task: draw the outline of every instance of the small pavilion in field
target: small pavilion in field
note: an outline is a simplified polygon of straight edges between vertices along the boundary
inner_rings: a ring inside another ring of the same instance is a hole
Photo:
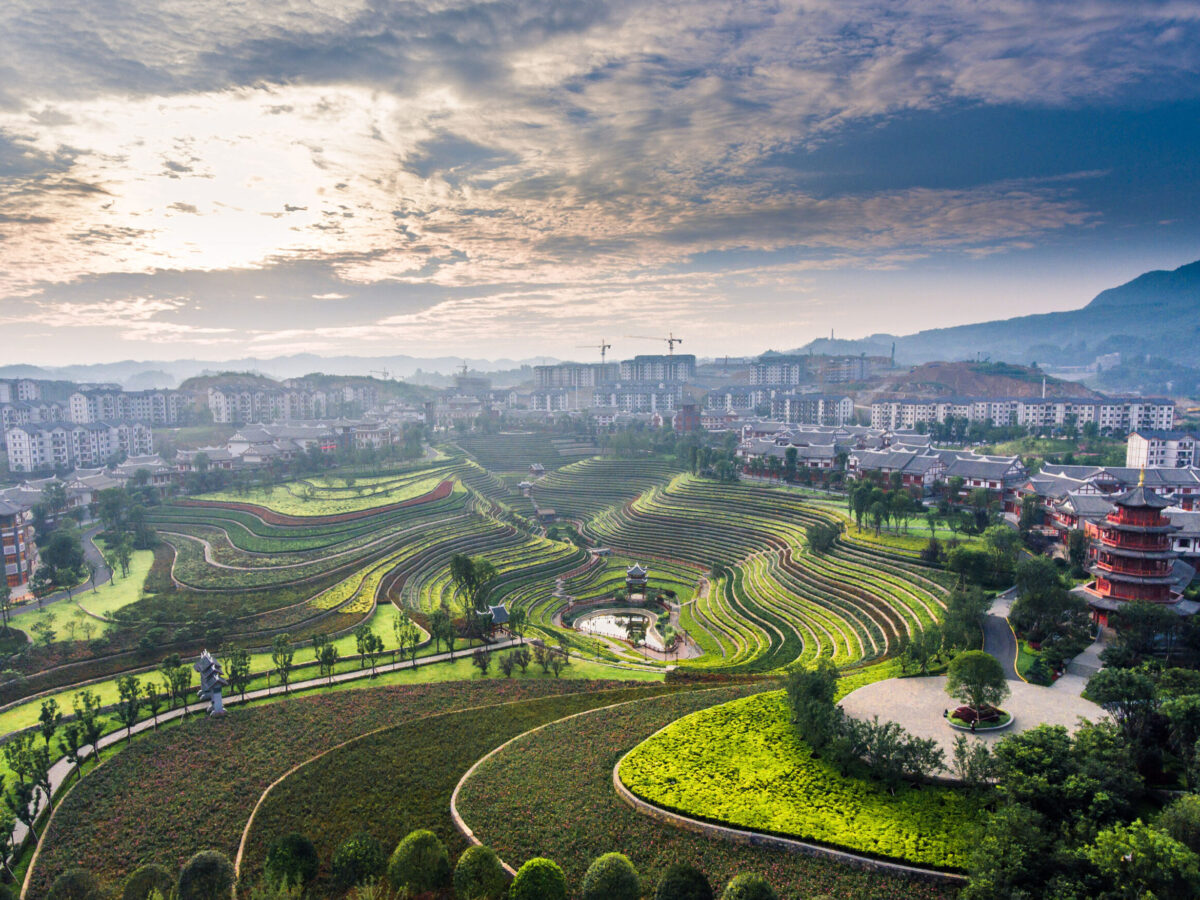
[[[648,570],[639,563],[635,562],[634,565],[627,568],[626,579],[626,587],[628,596],[632,599],[636,594],[644,599],[646,595],[648,583]]]

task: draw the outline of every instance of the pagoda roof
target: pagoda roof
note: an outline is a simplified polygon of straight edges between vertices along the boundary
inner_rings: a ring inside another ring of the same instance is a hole
[[[491,614],[493,625],[500,625],[507,624],[510,620],[509,612],[506,606],[502,604],[488,607]]]
[[[635,562],[634,565],[627,568],[627,576],[629,577],[642,578],[647,576],[648,570],[642,567],[640,563]]]
[[[1117,506],[1164,509],[1171,505],[1169,501],[1143,485],[1139,485],[1132,489],[1111,498],[1112,502]]]

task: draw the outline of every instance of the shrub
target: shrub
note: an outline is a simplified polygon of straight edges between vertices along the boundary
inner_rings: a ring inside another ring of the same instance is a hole
[[[454,895],[465,900],[498,900],[504,895],[507,884],[506,874],[498,858],[492,849],[486,846],[471,846],[460,856],[453,874]]]
[[[266,857],[264,869],[268,879],[276,883],[285,882],[290,885],[305,885],[316,877],[319,867],[318,854],[312,841],[307,837],[298,833],[291,833],[282,836],[272,843]]]
[[[582,888],[582,900],[639,900],[641,893],[640,881],[635,869],[627,857],[621,853],[611,852],[599,857],[592,862],[584,876]]]
[[[74,868],[66,871],[54,881],[47,896],[47,900],[103,900],[99,885],[95,877],[88,871],[78,868]]]
[[[165,867],[155,864],[147,864],[135,870],[126,883],[123,894],[123,900],[148,900],[152,891],[156,890],[166,897],[173,892],[175,885],[175,878]]]
[[[382,876],[385,872],[386,862],[383,849],[378,840],[366,832],[359,832],[341,844],[334,853],[331,868],[335,880],[344,887],[351,887],[371,878]]]
[[[778,900],[778,895],[762,876],[751,873],[745,873],[737,876],[729,882],[724,891],[721,900]]]
[[[667,869],[657,887],[654,896],[654,900],[714,900],[713,892],[705,874],[693,866],[681,863],[675,863]]]
[[[232,896],[236,879],[233,865],[225,854],[215,850],[197,852],[184,866],[180,873],[178,887],[178,900],[216,900]]]
[[[450,880],[450,869],[447,851],[442,843],[431,830],[417,830],[406,836],[395,849],[388,864],[388,877],[393,887],[399,889],[404,888],[417,893],[435,890],[444,886]]]
[[[509,895],[512,900],[566,900],[567,888],[565,876],[561,868],[551,860],[539,856],[527,861],[518,871],[511,885]]]

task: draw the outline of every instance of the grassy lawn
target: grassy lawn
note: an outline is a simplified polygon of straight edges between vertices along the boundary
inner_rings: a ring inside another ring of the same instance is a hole
[[[1019,675],[1026,680],[1030,680],[1029,671],[1033,664],[1041,655],[1039,651],[1033,649],[1027,640],[1022,639],[1018,639],[1018,652],[1016,666]]]
[[[91,615],[107,618],[120,609],[140,599],[143,585],[153,562],[154,553],[150,550],[134,551],[130,563],[128,576],[122,577],[119,571],[114,574],[114,579],[93,591],[89,589],[75,595],[75,603]],[[62,621],[58,623],[61,632]]]

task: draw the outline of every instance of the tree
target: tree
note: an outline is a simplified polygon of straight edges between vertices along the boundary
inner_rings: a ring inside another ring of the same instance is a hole
[[[1033,557],[1019,562],[1016,567],[1015,582],[1019,596],[1012,609],[1011,618],[1015,625],[1036,640],[1052,632],[1065,621],[1077,616],[1085,610],[1083,602],[1067,592],[1052,561],[1045,557]]]
[[[358,832],[338,846],[331,861],[332,874],[335,882],[345,889],[385,874],[387,861],[384,851],[378,840],[367,832]]]
[[[905,658],[912,661],[917,667],[921,674],[927,674],[930,662],[940,656],[944,641],[944,632],[937,624],[930,624],[923,629],[910,639],[905,650]]]
[[[641,882],[633,865],[625,855],[615,852],[609,852],[595,859],[589,866],[584,876],[581,893],[582,900],[640,900],[642,893]]]
[[[131,729],[136,722],[143,703],[141,684],[136,675],[129,674],[118,679],[119,700],[116,709],[117,717],[127,729],[127,743],[131,743]]]
[[[47,610],[39,616],[29,630],[35,635],[35,642],[46,649],[53,643],[56,632],[54,627],[55,615]]]
[[[393,628],[401,655],[409,654],[415,664],[416,654],[421,638],[421,631],[412,619],[406,609],[401,609],[394,614],[393,621]]]
[[[978,739],[970,740],[964,735],[959,734],[955,740],[951,768],[959,780],[971,787],[978,788],[990,782],[995,776],[996,764],[986,743]]]
[[[1028,536],[1034,528],[1042,525],[1045,519],[1045,513],[1042,498],[1036,494],[1026,494],[1021,500],[1018,522],[1019,531],[1022,536]]]
[[[523,675],[527,672],[528,667],[532,659],[530,652],[527,647],[519,647],[517,650],[513,651],[512,655],[517,666],[519,666]]]
[[[1148,675],[1136,670],[1104,667],[1089,678],[1087,688],[1089,697],[1107,711],[1133,746],[1140,745],[1149,719],[1158,710],[1160,703],[1154,680]]]
[[[525,862],[518,871],[510,886],[509,897],[513,900],[566,900],[567,896],[566,878],[561,868],[551,860],[541,857],[535,857]]]
[[[59,748],[70,764],[74,767],[80,766],[82,761],[81,750],[86,744],[82,723],[72,720],[64,725],[58,741]]]
[[[1005,524],[988,527],[983,534],[983,539],[992,558],[992,577],[995,582],[1006,580],[1010,575],[1018,552],[1021,548],[1020,534]]]
[[[519,643],[523,643],[528,621],[528,615],[527,610],[523,607],[516,607],[509,612],[509,630],[518,637]]]
[[[247,649],[234,647],[227,652],[225,663],[225,676],[228,681],[231,692],[238,693],[244,701],[245,692],[251,681],[251,655]]]
[[[805,533],[805,541],[807,549],[814,555],[823,555],[833,548],[841,531],[840,524],[819,522],[809,526]]]
[[[951,696],[964,702],[977,714],[983,706],[997,706],[1010,692],[1002,666],[993,656],[981,650],[963,652],[953,659],[948,667],[946,690]]]
[[[966,588],[958,588],[953,591],[948,599],[946,612],[943,621],[943,628],[947,646],[952,648],[967,649],[973,646],[980,637],[983,618],[992,604],[992,600],[978,587]]]
[[[482,648],[477,648],[472,655],[472,664],[481,671],[481,677],[487,677],[487,673],[490,666],[491,656],[489,652]]]
[[[498,663],[500,669],[506,678],[511,678],[516,665],[515,653],[509,653],[501,656]]]
[[[430,615],[429,622],[430,637],[435,643],[435,651],[440,651],[440,645],[447,628],[452,628],[449,612],[443,607],[439,607]]]
[[[188,713],[190,702],[190,687],[194,669],[186,664],[182,664],[168,672],[168,678],[172,695],[180,699],[182,702],[185,718]]]
[[[271,882],[304,887],[315,879],[319,870],[319,856],[314,844],[307,836],[294,832],[283,835],[275,840],[268,849],[263,870]]]
[[[136,869],[126,882],[121,900],[153,900],[169,898],[173,895],[176,881],[174,874],[161,865],[152,863],[143,865]]]
[[[322,652],[324,648],[330,641],[329,635],[325,633],[318,633],[313,636],[311,643],[311,647],[313,654],[313,661],[320,664]]]
[[[721,896],[721,900],[778,900],[778,895],[763,877],[755,873],[744,873],[736,876],[728,883]]]
[[[63,717],[63,713],[55,699],[51,698],[42,702],[39,714],[39,731],[48,747],[58,728]]]
[[[1081,529],[1071,529],[1068,533],[1067,543],[1068,557],[1074,573],[1083,573],[1087,557],[1089,542],[1085,532]]]
[[[287,694],[295,652],[290,643],[290,637],[287,633],[274,636],[272,648],[272,662],[274,669]]]
[[[322,647],[319,663],[320,671],[322,675],[328,677],[328,683],[332,686],[336,665],[340,654],[335,644],[331,643],[327,643]]]
[[[236,881],[234,867],[225,854],[215,850],[199,851],[189,859],[180,872],[177,893],[177,900],[215,900],[222,898],[231,897]]]
[[[7,636],[9,632],[9,617],[14,605],[12,590],[7,582],[7,578],[0,579],[0,619],[2,619],[4,632]]]
[[[694,866],[682,863],[673,863],[662,876],[653,895],[653,900],[714,900],[713,891],[704,873]]]
[[[838,733],[843,715],[842,711],[835,703],[839,673],[832,661],[822,657],[813,669],[796,668],[789,674],[785,685],[792,712],[792,720],[800,736],[814,748],[819,751],[828,745]]]
[[[142,686],[142,704],[152,715],[155,731],[157,728],[157,716],[162,707],[164,698],[162,694],[158,691],[157,683],[150,679],[148,679]]]
[[[80,726],[84,744],[92,747],[92,756],[96,764],[99,764],[97,743],[103,732],[103,725],[99,717],[101,702],[99,697],[88,687],[73,696],[73,707],[76,720]]]
[[[973,900],[1000,900],[1041,897],[1055,867],[1052,839],[1046,830],[1044,818],[1034,810],[1020,804],[1004,805],[989,816],[982,825],[975,829],[968,844],[968,867],[970,874],[970,886],[961,896]]]
[[[364,622],[354,628],[353,633],[356,644],[356,652],[359,657],[359,661],[360,669],[364,668],[367,662],[366,655],[366,647],[367,635],[371,633],[369,628]]]
[[[569,659],[565,650],[560,650],[550,652],[549,666],[556,679],[560,676],[561,671],[569,664]]]
[[[889,507],[882,501],[874,501],[869,508],[869,513],[876,537],[880,534],[882,524],[888,520],[889,514]]]
[[[1099,871],[1113,891],[1105,897],[1124,898],[1157,898],[1161,900],[1187,900],[1200,894],[1200,856],[1165,833],[1145,824],[1140,819],[1127,826],[1119,824],[1097,834],[1094,843],[1084,849],[1083,854]]]
[[[388,863],[388,879],[394,888],[416,894],[437,891],[447,885],[451,877],[451,872],[447,850],[435,834],[428,830],[417,830],[409,834],[398,844]]]
[[[959,585],[974,584],[981,584],[985,582],[992,567],[992,560],[988,553],[962,546],[952,548],[947,555],[947,569],[959,575]]]
[[[461,898],[474,898],[474,900],[500,900],[507,895],[508,879],[498,858],[493,850],[486,846],[476,845],[470,847],[460,855],[453,874],[453,886],[455,896]]]
[[[376,673],[377,663],[379,655],[384,651],[384,640],[372,631],[366,636],[365,645],[365,650],[370,662],[371,672],[373,678]]]

